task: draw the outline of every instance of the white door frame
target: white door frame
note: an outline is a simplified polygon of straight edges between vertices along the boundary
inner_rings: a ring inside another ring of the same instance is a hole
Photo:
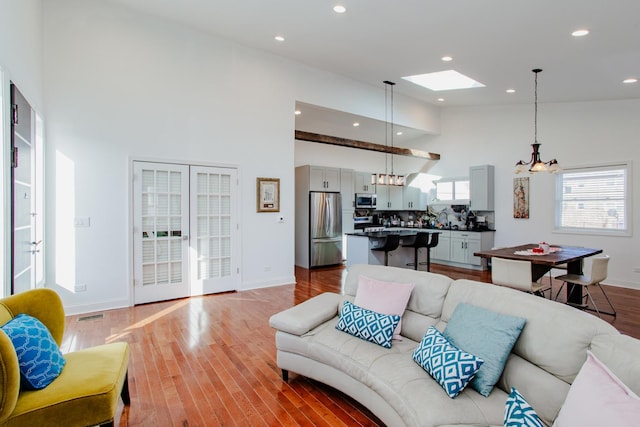
[[[10,251],[11,287],[6,293],[17,293],[42,286],[44,279],[44,217],[43,196],[44,192],[43,121],[41,117],[17,86],[10,81],[10,101],[16,103],[9,106],[11,114],[9,126],[11,132],[9,150],[4,153],[9,153],[10,184],[11,188],[10,201],[8,213],[11,219]],[[20,117],[20,124],[14,121]],[[16,154],[12,151],[15,144]],[[28,126],[24,127],[26,121]]]
[[[236,220],[236,243],[234,246],[234,256],[236,257],[237,281],[239,290],[242,283],[242,261],[241,257],[242,251],[242,229],[240,225],[240,220],[242,217],[241,202],[242,198],[241,175],[241,170],[240,165],[210,162],[182,160],[169,160],[165,158],[138,156],[129,156],[128,160],[129,166],[129,178],[127,182],[127,187],[129,204],[128,215],[128,242],[129,254],[128,258],[129,264],[129,306],[135,305],[134,286],[135,271],[134,258],[134,191],[133,185],[134,167],[134,162],[162,163],[176,165],[199,166],[236,169],[237,188],[235,204]]]

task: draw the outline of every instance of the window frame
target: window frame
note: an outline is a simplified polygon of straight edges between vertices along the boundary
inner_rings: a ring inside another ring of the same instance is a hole
[[[618,162],[611,162],[598,164],[584,165],[563,168],[557,175],[555,181],[554,233],[565,234],[598,235],[603,236],[632,236],[633,214],[632,209],[633,203],[632,178],[633,172],[632,161],[622,161]],[[562,185],[564,181],[563,177],[567,174],[571,173],[607,171],[606,170],[625,170],[624,197],[624,211],[626,227],[622,229],[597,228],[565,227],[561,226],[563,191]]]
[[[469,177],[457,177],[455,178],[446,178],[438,180],[433,182],[435,186],[435,196],[437,201],[439,202],[455,204],[463,204],[469,201],[470,195],[470,182]],[[438,184],[443,184],[446,183],[452,183],[452,189],[453,199],[443,199],[439,197],[438,190]],[[467,198],[458,198],[456,188],[459,183],[466,183],[467,187]]]

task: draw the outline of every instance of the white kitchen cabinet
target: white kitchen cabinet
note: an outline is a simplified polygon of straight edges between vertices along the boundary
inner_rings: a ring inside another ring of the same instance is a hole
[[[494,166],[490,165],[482,165],[480,166],[472,166],[469,170],[469,201],[470,209],[476,211],[494,211]]]
[[[403,205],[403,193],[404,187],[400,186],[376,185],[377,203],[377,210],[402,210],[404,206]]]
[[[403,189],[403,209],[406,210],[425,210],[421,208],[421,192],[420,188],[416,187],[409,186],[405,186]]]
[[[355,209],[355,194],[354,185],[355,171],[351,169],[340,169],[340,187],[342,206],[342,210],[351,210]]]
[[[455,231],[451,231],[451,238],[450,261],[463,264],[468,264],[474,266],[482,266],[482,258],[472,255],[478,251],[491,249],[493,246],[493,232],[477,232]]]
[[[461,237],[456,234],[455,237],[451,237],[450,260],[454,262],[463,263],[467,263],[467,251],[465,245],[467,242],[467,238]]]
[[[340,178],[341,174],[339,168],[324,167],[318,166],[303,166],[309,168],[309,187],[310,191],[338,192],[341,190],[340,185]]]
[[[450,261],[451,235],[451,231],[445,230],[440,232],[438,239],[438,245],[431,249],[431,260]]]
[[[371,173],[365,172],[355,172],[355,193],[374,193],[376,190],[374,184],[371,184]]]

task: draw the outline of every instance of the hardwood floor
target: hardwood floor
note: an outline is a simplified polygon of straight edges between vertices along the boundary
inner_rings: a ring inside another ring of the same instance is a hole
[[[370,426],[383,425],[369,411],[350,398],[327,386],[292,373],[288,383],[283,382],[275,358],[274,330],[268,326],[268,319],[273,314],[325,291],[341,292],[345,272],[342,267],[311,270],[296,268],[297,284],[278,287],[184,299],[68,317],[62,351],[67,352],[107,342],[126,341],[131,345],[129,376],[132,406],[120,419],[120,426]],[[604,317],[624,333],[640,338],[640,291],[607,287],[607,292],[618,312],[617,318]],[[444,274],[456,279],[465,278],[490,282],[490,273],[451,268],[433,264],[432,272]],[[598,298],[595,302],[600,305],[605,300]]]

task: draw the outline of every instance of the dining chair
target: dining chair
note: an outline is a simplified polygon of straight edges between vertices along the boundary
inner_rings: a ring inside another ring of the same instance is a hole
[[[546,284],[532,281],[532,270],[530,261],[512,260],[496,257],[492,257],[492,269],[491,274],[493,283],[501,286],[513,288],[519,290],[543,297],[545,297],[544,292],[549,290],[549,299],[551,299],[551,287]]]
[[[577,275],[579,274],[568,274],[554,277],[558,280],[564,282],[555,297],[556,301],[566,283],[582,286],[586,292],[584,298],[588,298],[593,308],[586,306],[580,308],[596,312],[600,318],[602,313],[614,316],[617,314],[614,307],[604,289],[600,283],[607,278],[608,270],[608,265],[610,257],[607,255],[600,255],[587,258],[584,263],[588,265],[587,270],[587,274]],[[604,296],[612,311],[610,312],[600,311],[594,301],[589,289],[592,286],[598,287]]]
[[[554,265],[549,271],[549,283],[551,287],[553,284],[553,279],[559,277],[557,276],[553,277],[553,270],[555,269],[567,271],[568,270],[568,266],[567,262],[562,264]]]

